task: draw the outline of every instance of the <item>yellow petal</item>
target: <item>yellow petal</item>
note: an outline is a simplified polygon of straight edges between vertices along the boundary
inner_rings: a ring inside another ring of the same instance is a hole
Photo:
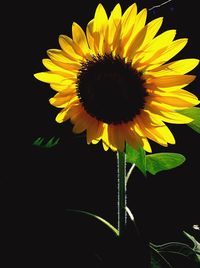
[[[153,127],[149,121],[149,118],[147,121],[147,118],[142,118],[140,115],[137,120],[138,126],[139,126],[141,130],[140,130],[143,134],[144,135],[155,142],[163,146],[167,146],[167,142],[166,141],[158,131],[158,129],[160,126],[161,125],[155,126]]]
[[[49,72],[40,72],[42,73],[38,73],[34,74],[35,78],[36,78],[41,81],[46,83],[50,83],[51,88],[57,91],[62,91],[68,89],[69,87],[71,88],[75,88],[75,85],[73,80],[67,79],[60,75]]]
[[[169,112],[173,111],[178,110],[178,108],[178,107],[173,106],[173,105],[166,104],[162,102],[163,103],[158,102],[154,100],[150,100],[149,102],[149,99],[145,105],[145,109],[146,109],[153,112],[157,113],[158,111],[160,112],[162,111]],[[182,109],[184,108],[180,108],[180,106],[179,109]]]
[[[93,53],[93,55],[95,51],[94,42],[94,38],[93,31],[94,23],[94,19],[92,20],[87,24],[86,33],[87,39],[89,46]]]
[[[77,54],[74,48],[73,40],[67,36],[63,35],[60,35],[59,38],[59,43],[62,49],[69,58],[73,60],[80,60],[83,58],[78,54]]]
[[[97,144],[102,138],[104,128],[103,125],[104,123],[100,121],[98,121],[98,125],[97,134],[95,138],[94,140],[93,138],[92,142],[91,140],[92,144]]]
[[[72,32],[73,40],[80,49],[85,56],[90,53],[86,37],[84,32],[80,26],[76,23],[74,22],[72,26]]]
[[[82,105],[81,105],[79,101],[75,101],[71,104],[68,104],[71,106],[69,111],[68,113],[71,123],[74,124],[77,122],[78,118],[80,118],[80,114],[82,117],[83,112],[84,114],[84,109]]]
[[[143,146],[142,145],[142,142],[140,138],[139,137],[136,132],[134,132],[132,127],[133,123],[134,122],[130,122],[126,124],[123,124],[123,130],[126,142],[133,148],[136,150],[137,150],[139,145]]]
[[[163,121],[176,124],[187,124],[193,121],[194,120],[186,116],[184,116],[176,112],[170,112],[172,113],[166,112],[162,112],[162,114],[164,117],[163,116]]]
[[[65,69],[59,66],[54,63],[49,59],[43,59],[43,61],[42,61],[44,66],[49,70],[55,73],[59,74],[59,73],[64,76],[67,77],[72,78],[76,77],[76,73],[70,70]]]
[[[74,85],[70,85],[63,90],[54,95],[54,98],[59,97],[63,98],[61,97],[63,97],[77,93],[76,91],[76,87]]]
[[[114,126],[111,124],[109,124],[108,127],[108,139],[110,144],[116,148],[117,148],[117,145],[114,138],[114,128],[113,130]]]
[[[103,122],[102,128],[103,126],[102,138],[101,136],[102,140],[102,144],[105,151],[107,151],[109,148],[113,151],[117,151],[117,148],[112,145],[109,140],[108,135],[108,126],[109,128],[108,124],[104,123]]]
[[[133,34],[133,38],[134,36],[135,35],[145,26],[145,25],[147,17],[147,9],[145,8],[143,9],[138,13],[136,17],[134,26],[132,34]]]
[[[168,145],[168,144],[165,138],[160,134],[159,129],[160,128],[162,127],[160,126],[156,126],[158,127],[153,127],[146,129],[148,128],[144,128],[144,130],[143,130],[147,137],[151,140],[165,147],[169,146]]]
[[[136,18],[137,12],[137,6],[135,2],[134,4],[133,4],[127,8],[127,9],[124,13],[122,17],[122,36],[120,37],[124,38],[129,34],[130,36],[130,31],[132,31]]]
[[[159,76],[176,75],[185,74],[189,72],[195,68],[199,63],[199,61],[200,60],[191,58],[189,59],[183,59],[168,63],[169,64],[165,64],[153,69],[149,72],[148,73],[153,75],[154,76]]]
[[[172,42],[169,46],[166,51],[156,58],[153,62],[155,64],[159,63],[160,64],[161,64],[168,61],[169,60],[177,54],[184,48],[188,41],[188,39],[186,38],[181,38],[183,39],[179,39]]]
[[[108,22],[108,18],[105,10],[102,4],[99,4],[96,9],[94,19],[93,31],[94,41],[96,49],[97,51],[98,49],[99,54],[103,54],[104,46],[105,30],[106,32]]]
[[[176,124],[187,124],[193,121],[194,120],[184,115],[180,114],[176,112],[167,112],[159,110],[156,109],[152,107],[151,112],[155,116],[157,115],[159,119],[165,122]]]
[[[122,53],[123,49],[123,45],[122,47],[120,36],[121,36],[121,22],[119,22],[116,28],[116,29],[113,39],[112,52],[113,56],[119,56],[119,55],[123,57]]]
[[[102,131],[102,123],[97,120],[96,119],[91,117],[91,120],[90,125],[87,129],[87,143],[89,144],[93,141],[91,140],[96,140],[97,138],[97,140],[101,137],[103,129]]]
[[[143,118],[147,119],[150,127],[152,126],[153,128],[151,132],[153,132],[157,134],[155,135],[168,143],[173,144],[175,144],[175,140],[173,135],[166,125],[165,125],[161,119],[158,115],[154,114],[149,110],[143,110]]]
[[[80,110],[82,106],[77,104],[80,102],[78,101],[77,97],[75,97],[72,99],[66,104],[65,108],[62,109],[56,117],[56,122],[61,123],[67,120],[69,120],[73,113],[69,113],[72,112],[73,105],[78,105],[76,106],[76,110],[78,109]],[[78,112],[80,112],[79,110]]]
[[[50,49],[46,51],[48,52],[47,53],[49,57],[53,60],[65,63],[76,63],[76,61],[69,59],[65,53],[61,50],[57,49]]]
[[[175,142],[176,144],[175,139],[172,133],[166,125],[164,125],[159,127],[158,126],[157,130],[162,136],[166,141],[166,142],[170,144],[175,144]]]
[[[147,27],[144,27],[135,37],[129,46],[127,50],[125,50],[123,55],[126,57],[129,57],[127,58],[132,59],[137,50],[138,49],[139,49],[144,41],[146,33],[147,33]]]
[[[147,139],[147,138],[142,130],[139,126],[136,120],[134,120],[134,124],[133,122],[130,129],[131,132],[130,133],[132,132],[132,137],[133,135],[136,142],[137,140],[137,144],[135,148],[134,146],[133,149],[134,147],[137,151],[138,145],[142,146],[144,150],[148,152],[152,152],[151,146],[150,145]],[[131,145],[130,142],[132,141],[128,140],[130,141],[127,140],[127,141],[132,147],[135,144],[133,144]]]
[[[80,133],[84,131],[89,127],[90,127],[90,121],[89,116],[85,113],[84,109],[79,109],[79,114],[78,112],[76,117],[75,120],[73,120],[74,125],[73,130],[73,132],[78,134],[79,133]]]
[[[161,103],[167,104],[172,106],[176,109],[183,109],[192,107],[199,104],[199,101],[191,99],[188,99],[186,100],[174,97],[161,97],[157,96],[159,97],[155,97],[155,100]]]
[[[120,4],[117,4],[112,11],[110,16],[108,22],[107,28],[105,34],[105,41],[106,45],[105,49],[105,53],[109,53],[108,54],[112,52],[112,47],[115,36],[119,25],[122,13],[121,7]]]
[[[94,19],[94,32],[98,32],[103,35],[104,35],[104,31],[105,32],[108,20],[108,18],[105,10],[102,4],[99,4],[96,9]]]
[[[66,105],[70,100],[76,96],[76,93],[75,92],[71,94],[61,94],[59,93],[57,94],[53,97],[49,99],[50,104],[54,106],[59,108],[63,108],[67,106]]]
[[[108,130],[108,136],[110,143],[120,151],[123,152],[124,150],[125,144],[125,140],[123,131],[123,127],[120,125],[109,125]]]
[[[79,120],[74,126],[72,130],[74,133],[79,134],[86,130],[86,124],[84,124],[82,120]]]
[[[144,47],[152,40],[157,33],[160,28],[162,24],[163,18],[161,17],[152,21],[145,26],[135,37],[129,45],[128,44],[127,51],[125,49],[125,56],[127,56],[130,58],[132,58],[138,49],[139,51],[143,51]]]
[[[147,138],[145,137],[146,138],[142,137],[141,138],[142,142],[142,146],[145,151],[151,153],[152,151],[152,150]]]
[[[168,30],[162,33],[153,39],[148,45],[145,49],[146,54],[147,52],[152,53],[152,54],[161,49],[164,48],[168,47],[172,42],[174,39],[176,34],[176,30],[172,29],[173,30]]]
[[[143,132],[144,130],[149,138],[163,146],[168,146],[168,143],[173,144],[175,144],[175,140],[173,135],[166,125],[164,124],[159,116],[152,113],[148,110],[143,110],[142,114],[139,117],[139,124],[142,124]]]
[[[127,131],[126,136],[126,140],[129,145],[136,150],[137,150],[139,145],[143,146],[142,145],[141,139],[140,142],[138,142],[139,138],[136,139],[135,137],[137,136],[133,134],[134,133],[131,129],[128,133]],[[130,132],[131,132],[130,134],[129,132]]]
[[[117,146],[118,150],[121,152],[123,152],[125,148],[125,139],[123,131],[123,127],[122,129],[120,125],[118,125],[117,127],[116,125],[115,139]]]
[[[51,83],[50,86],[52,89],[58,92],[69,91],[71,92],[76,90],[76,84],[72,81],[71,80],[67,80],[66,82],[65,84],[61,84]],[[67,83],[67,81],[68,81],[68,85]]]
[[[159,18],[153,20],[145,26],[147,29],[146,33],[145,38],[140,48],[140,50],[144,49],[145,46],[151,41],[152,41],[155,36],[159,30],[161,26],[163,21],[163,17],[159,17]]]
[[[69,114],[68,116],[69,107],[65,107],[65,108],[61,110],[61,113],[60,111],[56,117],[56,119],[55,119],[57,123],[61,123],[65,121],[69,120]]]
[[[179,90],[176,92],[177,91],[169,92],[169,93],[158,91],[154,91],[151,95],[153,96],[154,94],[154,100],[157,101],[165,103],[171,105],[175,107],[182,107],[182,109],[191,107],[199,104],[200,103],[197,97],[193,94],[192,93],[185,90]]]
[[[161,88],[165,88],[181,86],[182,88],[184,87],[193,81],[196,77],[195,75],[170,75],[168,76],[157,77],[150,79],[150,81],[149,82],[154,84],[156,87]]]
[[[47,52],[47,53],[50,58],[55,64],[59,66],[70,70],[78,69],[82,66],[81,65],[78,61],[74,61],[68,58],[67,59],[66,53],[65,55],[63,51],[56,49],[49,49]]]
[[[167,50],[168,47],[172,42],[176,34],[176,30],[168,30],[154,38],[145,48],[143,52],[138,53],[138,55],[136,54],[134,61],[137,66],[141,66],[140,65],[144,66],[147,70],[155,68],[154,64],[151,62],[154,60]]]
[[[111,14],[109,18],[109,21],[113,21],[113,23],[118,24],[120,19],[121,19],[122,13],[121,7],[119,3],[113,8],[113,11],[112,9]]]
[[[107,151],[109,148],[108,133],[107,128],[108,130],[108,125],[107,124],[103,124],[103,128],[102,139],[102,144],[105,151]]]
[[[48,83],[59,83],[63,84],[64,80],[65,81],[67,80],[62,76],[61,75],[50,72],[42,72],[34,74],[35,78],[43,82]]]
[[[175,91],[181,90],[183,86],[179,85],[180,86],[166,87],[164,88],[163,86],[163,88],[155,86],[155,84],[145,84],[144,82],[145,88],[146,86],[147,91],[151,96],[152,92],[156,91],[157,92],[161,91],[162,92],[169,93]]]
[[[147,16],[147,11],[148,10],[144,9],[140,11],[137,15],[135,19],[135,23],[134,24],[132,30],[129,35],[126,36],[129,38],[123,38],[122,41],[123,46],[125,46],[127,42],[127,47],[129,47],[131,43],[132,43],[136,36],[142,29],[145,25]]]
[[[92,144],[96,144],[99,143],[100,139],[95,139],[91,141]]]

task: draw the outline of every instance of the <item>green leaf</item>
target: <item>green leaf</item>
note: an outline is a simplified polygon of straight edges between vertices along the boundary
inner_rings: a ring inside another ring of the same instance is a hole
[[[98,220],[104,224],[115,233],[116,236],[119,236],[119,231],[111,224],[107,221],[101,217],[92,213],[85,211],[81,210],[67,209],[66,211],[70,212],[74,212],[84,214],[92,217]]]
[[[150,243],[150,255],[151,259],[150,264],[151,262],[151,268],[173,268],[173,267],[164,256],[161,255],[163,254],[160,254],[159,250],[158,250],[154,247],[152,243]]]
[[[33,143],[33,145],[45,148],[51,148],[57,145],[60,139],[61,138],[57,138],[55,141],[55,137],[52,137],[45,145],[44,140],[44,138],[40,137],[36,139]]]
[[[183,232],[188,239],[192,242],[194,246],[193,245],[193,250],[195,253],[196,255],[195,260],[200,266],[200,243],[191,235],[184,231]]]
[[[172,169],[180,165],[186,160],[184,156],[182,154],[176,153],[162,153],[148,154],[147,156],[142,146],[138,147],[138,150],[133,149],[130,145],[126,144],[126,162],[128,163],[135,164],[135,165],[146,177],[146,173],[147,171],[150,173],[154,175],[161,171]]]
[[[178,259],[180,262],[180,257],[185,262],[186,260],[190,260],[195,266],[191,266],[194,267],[199,267],[200,261],[197,255],[199,255],[197,254],[194,249],[197,247],[192,248],[188,245],[184,243],[176,242],[171,242],[160,245],[156,245],[152,243],[150,243],[151,254],[152,253],[154,253],[155,256],[155,252],[159,254],[159,256],[154,257],[158,263],[159,259],[160,261],[160,256],[163,258],[169,263],[169,259],[170,260],[170,264],[173,262],[172,268],[177,266],[175,264]],[[199,243],[194,239],[194,237],[192,237],[193,241],[195,240],[195,243]],[[162,266],[154,266],[157,267],[164,267]],[[188,267],[188,265],[187,265],[184,267]]]
[[[135,164],[144,175],[146,176],[146,154],[144,150],[140,145],[138,148],[138,150],[133,149],[130,145],[127,144],[126,147],[126,162],[128,163]]]
[[[180,165],[185,161],[185,157],[181,154],[177,153],[156,153],[154,154],[150,154],[146,156],[146,170],[150,173],[154,175],[161,171],[165,170],[169,170],[174,168]]]
[[[189,117],[193,119],[193,121],[191,121],[193,122],[186,124],[190,127],[195,131],[200,134],[200,108],[198,107],[191,107],[193,108],[184,109],[186,110],[176,111],[178,112]]]

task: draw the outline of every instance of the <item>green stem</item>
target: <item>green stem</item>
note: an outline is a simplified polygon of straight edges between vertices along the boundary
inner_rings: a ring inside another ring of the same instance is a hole
[[[126,154],[123,152],[119,152],[118,150],[117,154],[118,180],[118,226],[119,236],[122,238],[125,232],[125,229],[127,217],[126,208],[126,166]]]

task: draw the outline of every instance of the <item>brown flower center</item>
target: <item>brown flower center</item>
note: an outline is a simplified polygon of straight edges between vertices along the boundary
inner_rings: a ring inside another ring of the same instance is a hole
[[[105,55],[96,57],[83,63],[78,75],[77,84],[77,93],[83,106],[87,113],[99,120],[109,124],[115,124],[126,123],[132,120],[136,115],[140,113],[140,110],[144,108],[145,102],[145,98],[148,94],[143,84],[144,83],[139,72],[132,68],[131,63],[126,63],[124,59],[110,55]]]

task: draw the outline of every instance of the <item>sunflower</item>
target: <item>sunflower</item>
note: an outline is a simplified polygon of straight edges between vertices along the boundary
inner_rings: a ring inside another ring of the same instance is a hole
[[[198,65],[199,60],[193,58],[168,62],[187,45],[187,38],[174,40],[177,31],[173,29],[157,34],[163,22],[163,18],[159,17],[146,24],[147,10],[143,9],[138,13],[136,3],[133,3],[123,14],[120,4],[116,4],[109,17],[101,3],[97,6],[94,17],[87,25],[86,32],[76,23],[72,23],[72,38],[65,35],[59,35],[59,41],[60,49],[47,49],[48,58],[43,59],[43,64],[48,71],[36,73],[35,77],[39,80],[50,84],[50,87],[57,92],[50,100],[50,104],[61,109],[55,119],[59,124],[69,119],[73,125],[73,133],[79,133],[86,132],[87,143],[97,144],[101,140],[104,150],[124,151],[126,142],[134,148],[141,146],[148,152],[152,152],[149,139],[163,146],[176,143],[173,135],[165,123],[182,124],[189,124],[192,119],[179,113],[179,110],[189,108],[199,104],[198,97],[182,88],[194,81],[195,76],[186,74]]]

